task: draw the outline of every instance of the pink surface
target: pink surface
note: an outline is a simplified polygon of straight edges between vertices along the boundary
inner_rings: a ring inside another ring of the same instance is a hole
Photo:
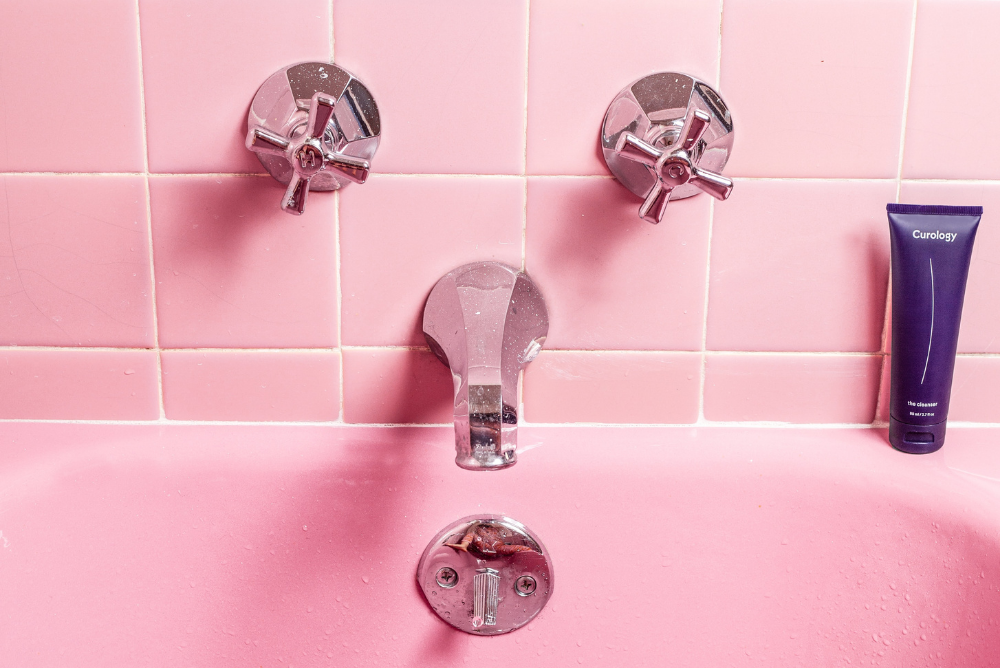
[[[143,420],[156,420],[159,416],[159,406],[156,353],[149,351],[123,350],[34,350],[0,349],[0,419]]]
[[[587,174],[604,175],[608,173],[599,148],[600,127],[609,104],[621,90],[635,80],[653,72],[676,71],[691,74],[715,86],[717,80],[721,0],[686,2],[682,0],[620,0],[612,3],[565,0],[532,0],[530,4],[531,26],[529,46],[528,92],[527,166],[529,174]]]
[[[865,424],[873,422],[879,389],[882,355],[830,356],[826,355],[734,354],[709,354],[706,359],[704,412],[706,419],[713,421],[774,421],[796,423],[834,423]]]
[[[458,266],[474,261],[495,260],[520,268],[524,206],[524,184],[522,179],[467,177],[415,177],[390,176],[373,178],[361,188],[351,188],[342,194],[340,212],[343,288],[343,342],[347,345],[425,345],[421,327],[424,302],[433,285],[445,274]],[[546,295],[546,284],[539,283],[540,290]]]
[[[637,213],[641,201],[611,178],[543,178],[529,178],[526,267],[545,297],[550,320],[547,348],[646,349],[700,350],[702,339],[708,235],[711,200],[702,196],[670,203],[664,222],[656,227],[640,220]]]
[[[146,198],[141,177],[110,177],[50,175],[0,176],[0,314],[0,345],[149,347],[154,341]]]
[[[452,378],[448,368],[428,350],[363,348],[344,350],[344,421],[350,423],[412,424],[423,423],[452,423],[454,414]]]
[[[367,83],[378,103],[383,122],[383,138],[375,163],[379,171],[394,173],[461,173],[516,174],[524,173],[525,69],[527,29],[527,0],[495,2],[456,0],[424,0],[418,3],[400,3],[389,0],[339,0],[333,5],[336,61]]]
[[[997,74],[994,64],[1000,57],[1000,48],[995,29],[1000,19],[1000,5],[991,2],[952,0],[920,0],[917,16],[903,168],[904,178],[1000,179],[1000,167],[996,158],[1000,148],[1000,137],[995,130],[995,110],[1000,98],[995,82]],[[956,103],[949,91],[968,91],[961,98],[962,134],[970,139],[942,152],[941,116],[955,112]]]
[[[952,430],[945,450],[922,458],[896,453],[875,430],[601,429],[523,429],[520,464],[502,473],[475,475],[453,466],[451,429],[5,425],[0,433],[0,594],[5,602],[0,648],[9,666],[81,666],[442,666],[511,663],[519,666],[664,665],[717,666],[853,665],[978,668],[995,665],[1000,654],[998,581],[1000,464],[993,431]],[[412,581],[420,552],[438,529],[473,512],[502,512],[525,523],[542,538],[554,561],[556,587],[547,608],[525,629],[497,638],[477,638],[453,630],[432,614]]]
[[[1000,212],[1000,183],[923,183],[903,182],[899,201],[916,204],[983,205],[985,214],[978,230],[972,256],[960,330],[959,351],[977,353],[1000,353],[1000,311],[997,307],[997,296],[1000,292],[1000,231],[995,223]]]
[[[697,421],[702,361],[699,353],[607,352],[593,354],[581,351],[543,351],[525,371],[523,397],[526,409],[525,420],[538,423],[570,422],[650,424],[663,423],[692,423]]]
[[[894,182],[864,182],[739,180],[730,201],[716,206],[713,227],[707,347],[717,350],[816,351],[880,351],[888,281],[889,253],[885,204],[895,198]]]
[[[273,351],[249,351],[171,350],[162,352],[164,406],[167,419],[184,420],[283,421],[335,421],[340,415],[340,356],[337,352],[321,351],[297,352]]]
[[[853,0],[726,0],[723,11],[721,84],[720,91],[733,114],[737,140],[726,172],[739,176],[893,178],[897,175],[902,115],[914,0],[881,0],[877,2]]]
[[[269,177],[154,177],[150,182],[160,344],[165,347],[330,347],[337,344],[337,291],[334,193],[316,193],[303,216],[293,218],[278,208],[283,188]]]
[[[299,61],[330,61],[329,2],[319,0],[139,0],[142,41],[143,76],[148,134],[149,167],[152,172],[184,173],[197,172],[263,172],[257,158],[245,148],[247,110],[258,87],[275,71]]]
[[[19,171],[113,172],[143,170],[142,120],[140,110],[138,53],[135,0],[100,0],[82,3],[53,0],[11,0],[0,7],[0,172]]]

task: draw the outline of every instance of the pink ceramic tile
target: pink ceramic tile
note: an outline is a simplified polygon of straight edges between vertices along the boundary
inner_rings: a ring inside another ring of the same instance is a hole
[[[697,421],[701,375],[701,355],[697,353],[661,353],[566,351],[544,351],[526,368],[523,383],[525,419],[531,422],[584,422],[645,424],[668,423],[692,423]]]
[[[739,180],[730,200],[716,206],[713,226],[707,348],[719,350],[810,351],[880,351],[888,282],[889,254],[885,204],[895,198],[895,184],[889,180],[864,182]]]
[[[242,352],[169,350],[162,353],[164,405],[167,419],[184,420],[293,421],[334,421],[340,416],[340,356],[337,352],[321,351],[298,352],[274,351],[248,351]]]
[[[957,357],[948,419],[953,420],[977,422],[1000,422],[1000,404],[997,400],[997,389],[1000,385],[1000,358],[989,356],[961,356]],[[888,422],[891,385],[891,357],[887,355],[882,376],[879,421]]]
[[[341,195],[340,214],[343,290],[343,342],[349,345],[425,345],[421,324],[425,298],[439,278],[459,265],[482,260],[496,260],[519,268],[521,261],[521,244],[524,203],[523,179],[468,177],[418,177],[385,176],[373,178],[362,187],[352,187]]]
[[[864,424],[873,422],[880,382],[881,355],[804,355],[708,354],[706,361],[704,412],[706,419],[713,421],[775,421],[797,423],[841,423]]]
[[[383,139],[372,165],[381,172],[406,173],[472,173],[505,174],[523,173],[527,0],[492,2],[484,0],[428,0],[403,4],[392,0],[337,0],[334,7],[336,62],[354,73],[371,88],[383,120]]]
[[[430,351],[416,349],[356,348],[344,350],[344,421],[350,423],[412,424],[419,423],[451,423],[453,419],[453,386],[450,371]]]
[[[579,2],[572,0],[532,0],[530,4],[531,28],[529,44],[527,161],[529,174],[608,174],[598,143],[602,119],[613,98],[632,81],[657,71],[676,71],[693,75],[715,86],[718,63],[721,0],[686,1],[682,0],[620,0],[616,2]]]
[[[164,347],[331,347],[337,345],[334,198],[332,192],[311,195],[305,214],[296,218],[281,211],[278,205],[283,188],[269,177],[153,177],[150,182],[160,344]]]
[[[139,63],[134,0],[100,0],[92,2],[0,2],[0,143],[0,171],[141,171],[143,166],[139,85]]]
[[[64,419],[153,420],[159,417],[158,385],[156,353],[152,351],[32,350],[7,349],[0,351],[0,419]]]
[[[995,35],[1000,16],[1000,4],[975,0],[920,0],[917,17],[904,153],[903,176],[911,178],[949,178],[1000,179],[1000,137],[996,130],[996,108],[1000,100],[1000,76],[995,65],[1000,56],[1000,43]],[[959,126],[953,130],[942,127],[942,119],[955,117]]]
[[[726,0],[724,8],[720,92],[732,112],[736,129],[735,147],[727,171],[738,176],[889,178],[896,177],[914,0],[809,0]]]
[[[948,420],[1000,423],[1000,401],[998,401],[997,390],[1000,386],[1000,358],[980,356],[958,356],[956,363]]]
[[[0,286],[0,345],[93,346],[151,347],[154,343],[146,200],[142,177],[8,175],[0,178]]]
[[[983,205],[984,216],[978,230],[971,262],[960,331],[959,352],[1000,352],[1000,311],[997,307],[997,296],[1000,292],[1000,230],[996,225],[1000,212],[1000,183],[921,183],[903,182],[899,201],[916,204]]]
[[[150,170],[156,172],[262,172],[259,162],[244,146],[248,108],[259,86],[274,72],[293,63],[312,60],[326,62],[330,60],[329,3],[325,0],[140,0],[140,14],[145,102]]]
[[[702,339],[710,200],[705,195],[671,203],[663,223],[654,226],[637,218],[641,201],[611,178],[537,177],[528,180],[527,269],[545,295],[550,318],[548,348],[700,350]]]

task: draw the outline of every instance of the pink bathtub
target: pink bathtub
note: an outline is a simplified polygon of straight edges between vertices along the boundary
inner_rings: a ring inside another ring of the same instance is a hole
[[[448,428],[146,426],[7,423],[0,432],[0,660],[3,666],[467,666],[507,668],[538,666],[1000,666],[1000,452],[996,432],[953,429],[942,452],[918,458],[895,452],[872,430],[625,428],[523,428],[519,465],[493,474],[462,471],[453,464],[452,436]],[[414,583],[415,564],[430,537],[453,520],[478,512],[504,513],[525,523],[543,539],[555,563],[555,590],[548,607],[526,628],[500,637],[474,637],[455,631],[432,614]]]

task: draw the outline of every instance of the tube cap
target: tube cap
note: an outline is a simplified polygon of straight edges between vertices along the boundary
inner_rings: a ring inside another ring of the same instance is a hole
[[[941,448],[944,444],[947,422],[943,421],[939,423],[930,425],[915,425],[902,422],[890,416],[889,427],[889,442],[895,449],[912,454],[925,454],[933,452]]]

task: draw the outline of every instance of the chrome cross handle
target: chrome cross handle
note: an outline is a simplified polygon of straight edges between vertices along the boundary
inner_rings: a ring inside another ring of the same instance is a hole
[[[733,182],[719,173],[728,160],[733,138],[732,120],[728,109],[715,91],[703,82],[683,74],[665,72],[651,75],[634,82],[617,96],[609,108],[604,121],[601,140],[605,161],[618,180],[634,193],[645,198],[638,215],[650,223],[659,223],[663,218],[669,200],[685,198],[703,191],[722,201],[732,193]]]
[[[336,100],[323,92],[317,92],[312,96],[306,130],[298,138],[287,138],[259,126],[252,127],[247,138],[246,147],[256,153],[283,156],[291,165],[293,172],[280,206],[284,211],[298,215],[303,214],[311,179],[318,173],[330,167],[336,170],[350,181],[356,183],[365,183],[371,166],[367,160],[337,153],[326,148],[323,141],[327,126],[333,115]]]
[[[370,163],[380,141],[380,118],[377,106],[368,89],[348,72],[331,63],[305,62],[284,68],[268,78],[255,95],[248,118],[247,148],[256,154],[261,163],[274,178],[288,186],[280,204],[284,211],[298,215],[303,213],[309,190],[335,190],[349,183],[364,183],[369,175]]]
[[[698,143],[711,121],[707,113],[700,110],[691,110],[676,141],[668,148],[660,149],[627,132],[621,133],[616,149],[620,156],[652,168],[657,180],[639,210],[640,217],[648,222],[659,223],[662,219],[672,192],[677,187],[690,183],[719,200],[728,199],[734,185],[730,179],[711,171],[699,169],[693,159]]]

